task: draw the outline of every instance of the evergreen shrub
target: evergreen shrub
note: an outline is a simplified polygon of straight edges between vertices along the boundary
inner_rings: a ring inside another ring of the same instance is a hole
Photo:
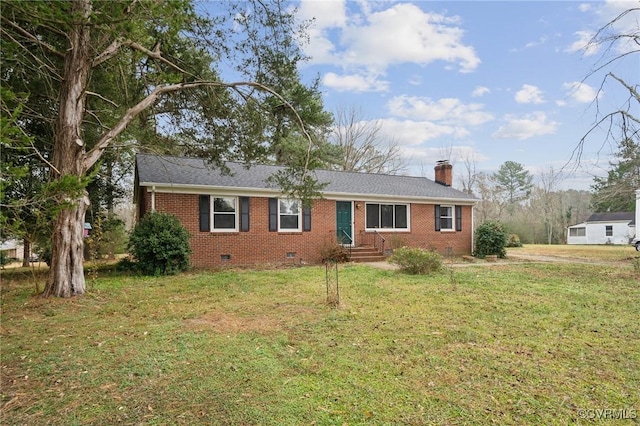
[[[143,217],[131,233],[128,245],[129,252],[135,260],[139,271],[147,275],[171,275],[188,269],[191,251],[189,243],[190,234],[175,216],[161,212],[150,212]]]
[[[487,221],[480,225],[475,232],[475,256],[482,259],[489,255],[496,255],[500,258],[506,258],[506,248],[508,241],[508,235],[503,224],[499,222]]]

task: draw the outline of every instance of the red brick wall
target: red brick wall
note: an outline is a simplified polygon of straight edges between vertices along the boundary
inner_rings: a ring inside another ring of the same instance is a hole
[[[276,263],[318,263],[321,259],[321,248],[332,245],[335,241],[336,220],[335,216],[336,202],[332,200],[319,200],[314,204],[311,214],[311,232],[270,232],[268,220],[268,198],[254,197],[250,198],[250,232],[199,232],[199,195],[165,193],[155,193],[155,209],[176,215],[190,232],[192,253],[191,262],[194,267],[210,268],[228,265],[242,265]],[[463,230],[459,232],[440,232],[434,230],[434,205],[411,204],[410,210],[411,222],[411,232],[380,232],[386,239],[385,248],[394,248],[406,245],[436,250],[444,255],[450,246],[451,252],[457,255],[471,253],[471,206],[462,206],[463,221]],[[367,241],[365,230],[365,202],[356,200],[354,211],[356,245]],[[147,192],[140,200],[146,207],[142,210],[151,210],[151,197]],[[230,255],[230,260],[222,259],[222,255]],[[287,257],[287,253],[294,253],[294,257]],[[145,192],[146,188],[141,188],[141,192]]]

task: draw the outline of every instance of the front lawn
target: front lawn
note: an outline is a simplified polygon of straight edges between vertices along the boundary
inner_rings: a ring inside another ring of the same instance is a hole
[[[587,423],[599,417],[640,417],[640,284],[634,266],[504,263],[453,268],[435,276],[410,276],[362,265],[339,265],[340,309],[326,305],[325,268],[317,266],[263,271],[245,270],[186,274],[163,278],[126,277],[102,272],[88,281],[89,295],[63,300],[34,297],[34,276],[2,272],[2,425],[108,425],[204,425],[507,424],[550,424]]]

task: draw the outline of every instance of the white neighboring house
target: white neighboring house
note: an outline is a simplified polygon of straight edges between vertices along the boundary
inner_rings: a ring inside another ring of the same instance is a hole
[[[635,212],[619,212],[597,213],[592,214],[585,222],[568,227],[567,238],[567,244],[629,244],[636,234],[636,223],[640,223],[640,190],[636,190],[636,205]]]
[[[10,239],[1,243],[0,247],[0,251],[4,252],[9,258],[13,258],[21,261],[24,257],[24,248],[22,242],[14,239]]]

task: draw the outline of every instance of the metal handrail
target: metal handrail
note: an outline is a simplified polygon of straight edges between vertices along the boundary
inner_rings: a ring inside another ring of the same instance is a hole
[[[349,256],[350,258],[352,254],[353,240],[352,235],[351,237],[344,229],[340,231],[348,238],[349,242]],[[343,243],[344,245],[344,240]]]
[[[378,251],[384,255],[384,252],[385,238],[375,230],[373,232],[373,238],[374,242],[373,247],[379,250]],[[378,249],[378,242],[380,239],[380,248]]]

